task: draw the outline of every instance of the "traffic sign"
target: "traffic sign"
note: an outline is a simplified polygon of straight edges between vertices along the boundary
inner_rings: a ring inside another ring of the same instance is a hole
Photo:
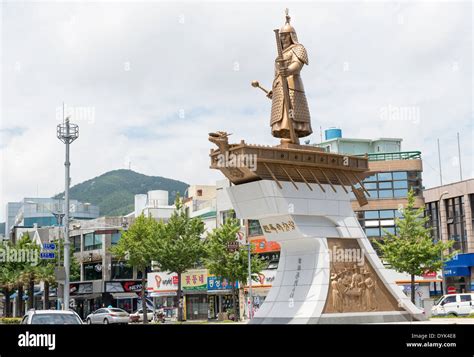
[[[40,258],[43,259],[55,259],[55,253],[53,252],[41,252],[40,254]]]
[[[43,243],[43,249],[46,250],[55,250],[56,248],[56,247],[55,243]]]

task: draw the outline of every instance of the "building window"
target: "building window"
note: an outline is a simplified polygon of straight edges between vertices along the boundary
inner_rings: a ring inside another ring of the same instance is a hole
[[[463,203],[464,205],[463,196],[451,198],[444,200],[446,209],[447,223],[448,239],[455,242],[452,247],[451,251],[457,250],[461,253],[467,253],[467,236],[465,219],[464,210]]]
[[[472,222],[472,226],[474,227],[474,194],[470,194],[469,197],[470,202],[470,206]]]
[[[143,274],[142,270],[138,270],[137,273],[137,279],[142,279]],[[151,267],[146,267],[145,272],[145,278],[149,272],[153,272],[152,271]]]
[[[81,250],[81,237],[79,234],[78,236],[74,236],[70,237],[70,240],[73,248],[73,252],[80,252]]]
[[[366,228],[365,230],[367,237],[380,237],[380,229],[378,228]]]
[[[221,212],[222,223],[224,224],[228,218],[236,218],[236,216],[235,211],[231,210],[227,210],[229,211],[225,211]]]
[[[263,235],[263,231],[262,230],[260,224],[258,220],[248,220],[248,225],[249,237]]]
[[[364,214],[366,220],[371,219],[378,219],[379,217],[379,211],[365,211]]]
[[[364,185],[370,194],[369,199],[404,198],[407,197],[409,189],[412,188],[417,196],[421,194],[421,172],[413,171],[415,172],[398,171],[396,172],[382,172],[364,179]]]
[[[95,234],[93,233],[89,233],[84,235],[84,250],[86,251],[90,250],[101,249],[102,247],[102,239],[103,235]]]
[[[198,189],[197,191],[197,195],[198,197],[202,196],[203,191],[201,190],[203,189]]]
[[[392,234],[396,234],[395,219],[400,217],[401,213],[397,210],[371,210],[369,211],[360,211],[356,212],[357,217],[362,228],[365,230],[367,237],[374,238],[384,237],[388,233]]]
[[[425,216],[426,216],[430,217],[427,223],[427,228],[431,228],[431,229],[430,233],[433,241],[435,242],[439,241],[439,232],[438,207],[438,203],[436,200],[435,202],[431,202],[426,204],[425,207]]]
[[[121,261],[112,261],[111,268],[111,276],[112,280],[117,279],[132,279],[133,277],[133,268],[127,265],[125,262]]]
[[[102,278],[102,263],[88,263],[90,264],[85,264],[83,265],[84,273],[84,280],[101,280]]]
[[[118,244],[118,240],[119,241],[121,237],[121,233],[120,232],[116,232],[111,235],[111,245],[115,245]]]

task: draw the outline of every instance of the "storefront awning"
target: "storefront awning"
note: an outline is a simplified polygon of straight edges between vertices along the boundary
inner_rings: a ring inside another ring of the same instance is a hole
[[[444,268],[444,275],[448,277],[457,276],[470,276],[470,267],[474,266],[474,253],[469,253],[465,254],[458,254],[451,260],[445,263]]]
[[[132,292],[121,292],[119,293],[111,293],[111,294],[114,299],[130,299],[137,298],[138,296],[136,293]]]
[[[206,290],[183,290],[184,295],[207,295],[208,293],[208,291]]]
[[[440,279],[424,279],[422,280],[415,280],[415,284],[432,283],[440,283],[443,281]],[[398,284],[411,284],[411,280],[396,280],[395,283]]]
[[[92,294],[84,294],[74,295],[70,295],[70,298],[77,300],[95,299],[96,298],[100,297],[103,295],[100,293],[94,293]]]
[[[227,289],[223,290],[209,290],[207,291],[208,295],[230,295],[232,294],[232,290],[230,289]]]
[[[177,292],[175,291],[171,291],[167,292],[153,292],[149,293],[149,297],[161,297],[172,296],[176,296],[177,294]]]

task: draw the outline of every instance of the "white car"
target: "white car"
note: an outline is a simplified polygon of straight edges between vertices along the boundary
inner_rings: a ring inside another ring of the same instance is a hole
[[[432,316],[444,316],[451,315],[455,316],[468,315],[474,312],[474,308],[473,304],[474,300],[474,293],[463,293],[459,294],[452,294],[444,295],[436,301],[435,305],[432,308]]]
[[[131,314],[130,314],[129,318],[130,322],[143,322],[143,315],[144,317],[143,311],[144,310],[140,309],[135,312]],[[147,318],[150,323],[153,319],[153,311],[149,309],[147,309]]]
[[[44,324],[63,325],[70,324],[75,325],[79,325],[83,324],[82,320],[77,313],[71,310],[37,310],[31,309],[26,313],[21,322],[21,324]]]
[[[89,324],[128,324],[129,320],[129,314],[125,310],[117,308],[101,308],[90,314],[86,318],[86,323]]]

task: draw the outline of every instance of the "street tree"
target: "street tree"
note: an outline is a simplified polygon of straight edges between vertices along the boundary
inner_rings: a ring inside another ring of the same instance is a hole
[[[401,217],[396,219],[396,234],[385,231],[386,235],[383,241],[374,241],[380,250],[382,259],[392,266],[396,271],[406,273],[411,276],[411,301],[415,304],[415,276],[428,272],[435,272],[443,268],[444,262],[451,259],[457,252],[448,253],[453,244],[453,241],[445,242],[440,241],[434,242],[431,236],[431,229],[428,225],[429,217],[425,216],[423,207],[415,209],[415,196],[413,190],[410,190],[407,198],[408,202],[405,208],[401,210]]]
[[[5,297],[4,312],[4,316],[8,317],[12,317],[12,312],[10,306],[11,301],[10,297],[16,286],[17,277],[18,273],[14,262],[10,262],[7,256],[9,253],[12,246],[11,242],[6,242],[0,245],[0,255],[4,258],[2,264],[0,264],[0,288],[3,293]]]
[[[178,321],[183,321],[182,290],[181,277],[183,273],[192,268],[199,266],[204,256],[205,251],[201,237],[204,231],[204,225],[201,219],[197,218],[190,218],[184,208],[182,199],[177,195],[175,202],[175,209],[171,216],[166,224],[159,223],[155,231],[155,236],[152,242],[153,260],[157,262],[161,270],[172,273],[176,273],[178,277],[178,288],[177,292],[178,306]]]
[[[240,317],[237,313],[238,290],[236,288],[237,281],[241,284],[248,281],[249,275],[248,252],[249,246],[242,245],[236,246],[238,234],[240,230],[240,221],[234,218],[228,218],[224,224],[210,232],[206,238],[205,244],[206,252],[205,264],[210,273],[218,277],[227,279],[231,285],[232,289],[233,305],[233,311],[236,319],[239,321]],[[255,255],[251,255],[250,271],[251,271],[251,280],[258,281],[258,275],[265,267],[265,262]]]
[[[40,264],[37,268],[37,276],[39,281],[43,281],[44,285],[43,294],[43,309],[49,309],[49,299],[50,287],[56,284],[55,273],[54,269],[55,265],[48,261],[49,262],[44,262]]]
[[[154,232],[157,228],[158,222],[151,217],[145,217],[143,213],[142,213],[125,232],[124,230],[120,239],[117,244],[110,249],[113,254],[120,259],[124,259],[127,265],[138,268],[136,269],[142,273],[142,279],[141,298],[143,313],[143,323],[148,324],[147,314],[146,291],[147,268],[151,263],[151,256],[150,243],[155,234]]]
[[[34,287],[35,283],[39,283],[38,276],[38,267],[39,261],[26,261],[21,263],[18,267],[21,269],[19,278],[23,285],[27,287],[28,295],[28,305],[29,309],[35,308]],[[30,256],[35,256],[39,258],[40,254],[41,247],[37,243],[33,241],[28,233],[24,233],[16,245],[15,249],[16,248],[22,251],[29,252]]]

